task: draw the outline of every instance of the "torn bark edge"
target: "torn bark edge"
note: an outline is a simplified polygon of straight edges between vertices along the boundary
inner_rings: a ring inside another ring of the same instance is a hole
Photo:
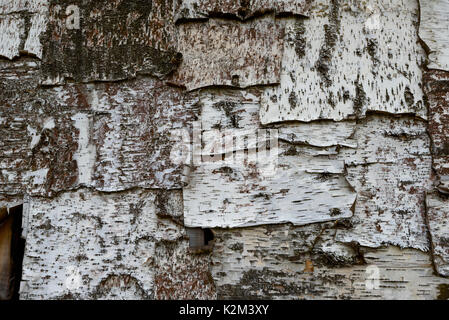
[[[275,9],[261,9],[248,12],[244,15],[240,13],[244,12],[234,13],[226,13],[219,11],[208,11],[203,14],[198,13],[198,17],[175,17],[175,24],[177,25],[186,24],[194,22],[204,22],[210,19],[223,19],[233,21],[244,22],[248,22],[256,20],[268,15],[273,15],[277,18],[289,18],[291,17],[301,19],[307,19],[310,17],[308,15],[304,14],[295,13],[287,11],[278,11]]]
[[[442,69],[436,68],[428,69],[427,65],[431,62],[428,58],[428,57],[432,51],[431,49],[424,40],[420,37],[421,17],[421,1],[429,1],[427,0],[416,0],[418,4],[418,17],[417,30],[417,34],[419,42],[422,46],[425,51],[427,57],[425,62],[423,66],[422,67],[423,71],[433,70],[442,71],[448,72],[449,70]]]
[[[434,275],[441,277],[448,278],[449,276],[446,276],[438,272],[438,269],[435,262],[435,247],[431,231],[429,218],[428,211],[427,199],[429,194],[433,190],[429,190],[425,193],[424,206],[425,208],[424,213],[425,217],[424,218],[425,224],[427,231],[427,236],[429,243],[429,254],[433,270]],[[440,179],[441,179],[434,166],[434,157],[433,153],[434,143],[433,138],[429,131],[429,120],[427,120],[427,128],[426,132],[429,138],[431,148],[430,153],[432,160],[432,171],[433,177],[430,178],[434,183],[434,191],[440,194],[449,194],[449,190],[445,188]],[[429,69],[428,66],[429,62],[430,62],[428,57],[431,52],[430,48],[424,40],[420,37],[421,19],[421,0],[417,0],[418,8],[418,13],[417,34],[419,42],[423,48],[426,54],[426,60],[421,66],[423,74],[432,70],[447,71],[449,70],[433,69]],[[426,93],[424,81],[421,82],[422,89],[424,97],[425,106],[427,110],[427,114],[429,115],[430,108],[427,93]]]
[[[424,203],[425,209],[425,223],[427,230],[427,235],[429,243],[429,249],[430,247],[429,254],[430,258],[434,275],[445,278],[449,279],[449,276],[442,274],[439,272],[435,262],[435,257],[437,256],[435,253],[435,246],[433,241],[433,237],[431,231],[429,218],[428,213],[427,198],[429,194],[429,192],[428,191],[425,195],[425,199]],[[440,194],[440,193],[437,188],[436,192]]]
[[[347,218],[340,220],[336,220],[332,226],[328,227],[322,227],[320,232],[314,240],[312,244],[306,254],[309,258],[306,261],[306,267],[304,271],[309,271],[313,272],[313,262],[312,258],[315,251],[316,246],[320,240],[323,234],[327,230],[336,230],[333,236],[333,240],[338,243],[353,250],[355,255],[355,259],[351,265],[367,265],[364,255],[365,251],[361,249],[362,247],[358,242],[354,241],[347,243],[341,242],[336,240],[335,238],[341,222],[342,220],[346,220],[351,218]],[[333,267],[337,268],[341,267],[345,267],[347,265],[336,265]],[[307,264],[309,261],[310,265]],[[355,206],[355,201],[353,206]]]

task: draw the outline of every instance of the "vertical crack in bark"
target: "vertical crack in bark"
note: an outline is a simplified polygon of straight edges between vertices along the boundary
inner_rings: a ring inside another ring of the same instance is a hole
[[[442,262],[448,264],[447,257],[443,256],[438,258],[439,262],[437,266],[436,246],[442,247],[449,246],[449,244],[442,244],[442,240],[437,234],[433,234],[438,228],[434,225],[439,222],[435,212],[439,208],[429,208],[429,202],[437,197],[439,199],[445,191],[446,187],[442,182],[442,176],[445,172],[441,162],[447,162],[446,152],[444,151],[445,145],[442,145],[447,128],[444,122],[448,120],[444,117],[445,108],[449,107],[449,103],[444,102],[444,96],[449,94],[449,89],[445,93],[444,88],[449,88],[449,86],[443,84],[444,75],[440,71],[428,68],[430,61],[431,50],[426,42],[421,38],[422,18],[422,6],[421,1],[417,0],[419,10],[418,14],[419,16],[417,30],[420,42],[426,53],[426,60],[422,65],[423,80],[422,85],[425,98],[425,104],[428,114],[428,128],[427,133],[431,142],[430,149],[430,153],[432,158],[433,190],[428,190],[425,201],[425,219],[430,247],[429,254],[431,258],[434,273],[440,276],[449,276],[449,272],[441,271],[447,269],[447,266],[441,266]],[[439,214],[442,217],[445,211],[441,207]],[[440,226],[444,231],[444,224]],[[431,215],[429,210],[433,211]]]

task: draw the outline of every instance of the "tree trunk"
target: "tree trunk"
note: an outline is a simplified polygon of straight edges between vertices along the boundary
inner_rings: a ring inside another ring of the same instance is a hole
[[[449,0],[366,0],[263,0],[241,1],[186,0],[119,0],[109,1],[59,0],[0,0],[0,213],[23,203],[22,230],[11,228],[0,219],[0,298],[10,298],[11,254],[19,236],[26,239],[20,287],[20,299],[237,299],[243,298],[328,299],[449,299]]]

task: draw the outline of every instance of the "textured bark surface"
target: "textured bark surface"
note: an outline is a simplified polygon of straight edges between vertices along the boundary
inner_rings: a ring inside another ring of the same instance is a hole
[[[190,97],[179,89],[170,87],[155,79],[138,79],[126,83],[94,84],[75,84],[53,87],[38,87],[37,64],[28,60],[15,64],[4,62],[2,84],[0,128],[3,138],[0,143],[0,161],[3,174],[0,178],[1,192],[12,194],[26,191],[33,194],[49,195],[81,186],[93,187],[103,191],[118,191],[134,187],[175,189],[183,186],[183,165],[171,162],[170,151],[181,143],[170,133],[176,128],[191,129],[194,116],[194,97]],[[150,166],[155,170],[147,171]]]
[[[48,17],[48,8],[46,0],[30,0],[28,1],[3,1],[0,5],[0,41],[2,44],[0,47],[0,57],[4,57],[10,59],[17,58],[22,54],[26,54],[42,58],[42,54],[43,48],[40,39],[41,34],[45,31]]]
[[[428,57],[429,61],[428,67],[434,69],[449,70],[449,40],[447,36],[449,25],[449,1],[445,0],[430,0],[426,1],[420,1],[420,5],[421,17],[419,33],[421,39],[424,41],[429,53]]]
[[[177,50],[182,53],[183,59],[179,69],[175,71],[173,82],[190,90],[208,86],[226,86],[245,87],[257,85],[279,83],[280,59],[282,52],[282,30],[279,25],[275,23],[274,17],[269,16],[247,22],[237,22],[220,19],[212,19],[206,22],[193,22],[179,26]]]
[[[305,15],[310,6],[311,0],[245,0],[241,1],[227,0],[182,0],[177,7],[176,16],[176,20],[187,20],[204,19],[213,16],[224,16],[237,18],[243,20],[269,12],[273,12],[279,15],[280,14]]]
[[[44,48],[43,69],[44,84],[60,84],[66,79],[72,79],[78,82],[97,80],[106,81],[127,79],[135,76],[139,73],[161,77],[173,71],[179,63],[180,57],[174,50],[175,39],[173,17],[173,0],[147,1],[136,0],[130,1],[93,1],[51,0],[49,6],[49,23],[43,40]],[[68,6],[77,6],[80,14],[80,28],[68,28],[66,19]]]
[[[427,213],[427,225],[431,242],[431,250],[435,269],[442,276],[449,276],[449,246],[447,240],[447,213],[449,206],[447,195],[449,191],[448,162],[448,142],[447,138],[448,128],[449,92],[449,45],[447,35],[449,1],[431,1],[421,4],[421,15],[420,36],[425,43],[428,54],[428,68],[424,74],[424,87],[428,102],[429,116],[428,130],[432,143],[431,147],[433,172],[436,174],[434,190],[430,190],[426,197]]]
[[[263,124],[276,122],[297,120],[306,122],[321,119],[343,120],[363,117],[367,111],[377,111],[395,114],[412,113],[422,117],[426,116],[421,85],[422,74],[420,64],[424,57],[423,51],[417,43],[417,2],[413,0],[396,1],[396,6],[384,8],[376,23],[370,24],[370,12],[376,7],[377,1],[366,1],[365,5],[357,1],[346,2],[326,0],[314,1],[310,13],[310,18],[305,20],[289,19],[285,22],[285,34],[280,85],[266,90],[261,101],[260,117]]]
[[[2,67],[0,85],[3,89],[0,93],[0,131],[2,135],[0,160],[1,164],[0,187],[2,193],[12,195],[27,193],[49,194],[73,187],[77,182],[78,170],[74,155],[78,148],[77,139],[80,131],[73,125],[71,118],[77,111],[60,108],[49,102],[45,96],[40,96],[38,87],[40,63],[29,59],[22,59],[16,62],[1,61]]]
[[[448,212],[449,208],[447,202],[447,196],[436,193],[427,194],[426,202],[428,215],[428,225],[430,234],[432,241],[432,252],[435,266],[438,273],[445,276],[449,276],[449,266],[448,233],[449,235]]]
[[[303,227],[281,226],[225,231],[217,231],[217,240],[212,259],[212,273],[216,281],[218,297],[224,299],[243,297],[262,299],[390,299],[447,299],[448,280],[434,275],[432,271],[432,262],[428,254],[411,249],[400,250],[396,247],[387,247],[375,250],[355,247],[338,246],[333,239],[334,230],[345,226],[323,224]],[[373,270],[378,270],[378,275],[373,278],[379,281],[379,288],[370,290],[369,276]]]
[[[12,267],[11,251],[12,233],[12,217],[8,215],[6,208],[2,208],[4,209],[0,212],[1,217],[0,218],[0,299],[3,300],[9,298],[11,293],[10,286],[10,279]]]
[[[238,299],[242,298],[291,299],[449,299],[449,178],[448,153],[449,108],[448,1],[389,0],[385,1],[301,0],[252,0],[248,1],[174,0],[0,0],[0,296],[5,297],[11,236],[2,213],[23,203],[22,236],[26,241],[20,292],[20,299]]]
[[[167,191],[166,198],[177,197],[176,202],[172,200],[172,205],[161,206],[157,199],[165,195],[152,191],[131,191],[109,194],[93,192],[88,189],[81,189],[75,192],[64,193],[53,199],[31,198],[28,214],[29,222],[33,227],[27,237],[27,249],[24,260],[25,268],[22,277],[21,297],[27,299],[45,298],[50,299],[80,298],[85,299],[108,299],[189,298],[214,298],[213,285],[207,275],[207,257],[192,256],[186,249],[185,229],[166,217],[172,213],[175,217],[181,209],[180,192],[171,195]],[[185,286],[183,290],[176,290],[180,285]],[[46,278],[43,274],[52,275]]]
[[[232,134],[228,139],[232,144],[232,137],[237,140],[231,151],[230,147],[218,148],[214,155],[219,158],[195,168],[190,175],[189,185],[184,188],[184,212],[186,225],[193,227],[239,227],[255,225],[276,224],[289,222],[299,225],[350,217],[356,195],[344,177],[344,161],[336,158],[339,135],[334,136],[336,141],[329,146],[321,148],[313,146],[312,133],[304,134],[302,125],[293,125],[277,129],[270,129],[270,136],[263,132],[257,117],[257,92],[249,94],[222,91],[213,94],[205,92],[200,96],[201,110],[201,128],[204,134],[213,133],[213,137],[224,135],[232,129]],[[266,143],[268,139],[273,139],[272,135],[278,136],[281,140],[278,144],[271,146],[270,157],[263,159],[257,158],[255,151],[257,144],[254,140],[256,136],[259,143]],[[299,136],[310,141],[311,146],[303,145],[297,140]],[[233,156],[221,160],[222,155],[230,154],[232,150],[238,153]],[[207,149],[198,155],[194,152],[194,157],[203,157],[210,151]],[[341,134],[346,138],[352,134],[352,129]],[[243,136],[249,138],[245,145]],[[249,151],[246,155],[243,150]]]
[[[426,72],[424,80],[426,92],[428,98],[429,114],[429,132],[432,142],[433,168],[438,176],[439,184],[439,188],[442,190],[449,190],[449,169],[448,165],[449,157],[449,149],[448,151],[449,143],[448,137],[449,129],[449,115],[448,111],[449,103],[449,72],[434,70],[430,70]]]
[[[429,248],[425,223],[425,193],[432,185],[431,177],[432,173],[429,137],[426,132],[426,122],[409,117],[403,117],[396,119],[386,116],[373,115],[358,123],[354,137],[357,142],[358,148],[343,152],[346,165],[347,179],[357,192],[357,201],[352,219],[355,226],[352,231],[338,233],[337,240],[344,242],[356,242],[364,246],[377,247],[387,244],[392,244],[401,247],[417,248],[427,252]]]

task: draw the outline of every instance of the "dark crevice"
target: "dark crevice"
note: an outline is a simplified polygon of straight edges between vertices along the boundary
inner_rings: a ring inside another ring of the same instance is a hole
[[[9,247],[4,245],[3,246],[0,252],[2,262],[0,270],[0,279],[2,280],[0,283],[0,300],[19,300],[19,296],[20,284],[22,276],[22,268],[25,246],[25,241],[22,237],[22,226],[23,204],[9,209],[4,208],[1,210],[0,221],[0,242],[4,242],[7,243],[10,239],[10,243]]]
[[[291,18],[303,19],[308,18],[308,16],[291,12],[286,12],[282,11],[278,12],[273,9],[267,9],[251,11],[248,7],[243,7],[238,10],[237,14],[217,11],[211,11],[207,12],[201,17],[183,17],[177,18],[175,24],[178,25],[192,23],[203,23],[210,19],[220,19],[234,21],[243,23],[247,23],[267,16],[273,16],[273,15],[277,18]]]
[[[199,253],[210,252],[213,248],[215,236],[212,230],[208,228],[186,228],[186,232],[189,239],[189,247],[191,252],[195,253]]]

